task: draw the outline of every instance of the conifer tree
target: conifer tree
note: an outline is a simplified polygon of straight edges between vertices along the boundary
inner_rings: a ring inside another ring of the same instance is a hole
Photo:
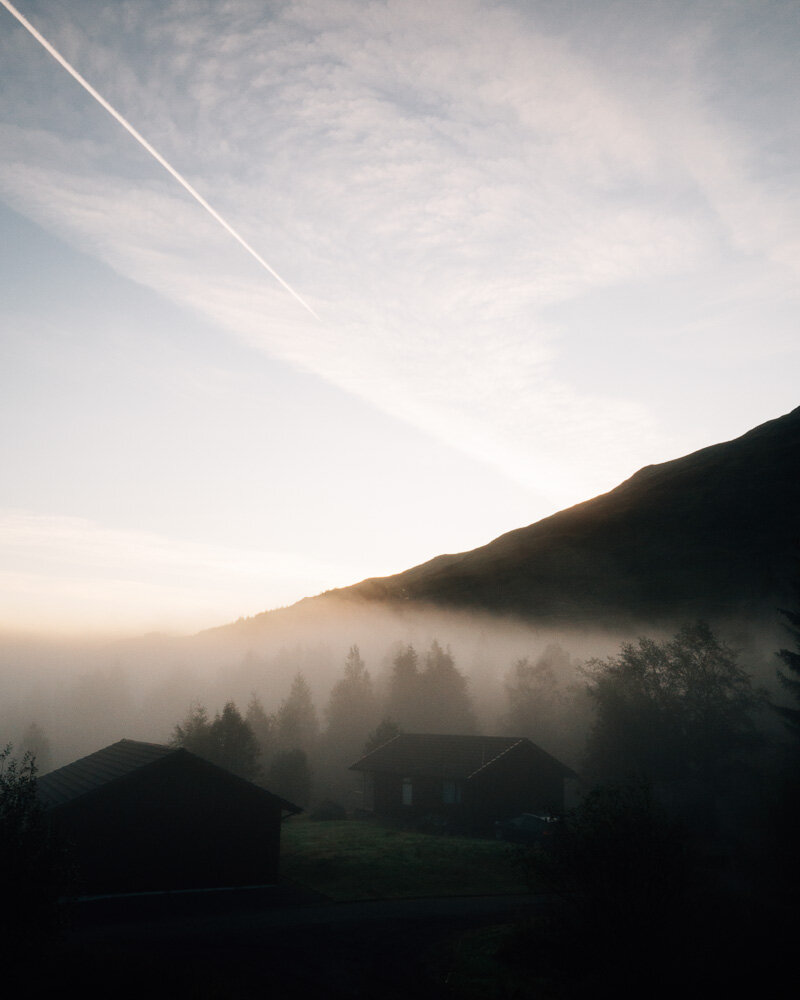
[[[417,653],[412,645],[408,644],[400,649],[393,659],[386,713],[402,727],[409,730],[417,728],[415,721],[421,701],[420,678]]]
[[[424,722],[424,731],[436,733],[468,734],[476,731],[476,721],[466,677],[457,669],[450,648],[443,649],[435,639],[425,657],[425,667],[421,676],[421,694],[420,715]]]
[[[561,725],[565,701],[556,671],[570,667],[569,655],[557,644],[550,644],[533,664],[527,657],[517,660],[509,673],[504,685],[508,703],[508,709],[502,720],[503,729],[510,735],[524,736],[546,747],[551,747]]]
[[[319,737],[319,723],[310,688],[302,672],[300,672],[294,677],[288,698],[282,703],[277,715],[277,730],[279,750],[303,749],[307,754],[315,748]]]
[[[193,703],[182,723],[177,723],[169,740],[169,745],[175,747],[181,747],[204,758],[209,759],[212,752],[211,739],[211,725],[206,707],[199,703]]]
[[[260,748],[252,730],[233,702],[229,701],[225,705],[221,713],[217,713],[213,722],[209,722],[207,710],[203,705],[197,704],[192,707],[183,722],[176,725],[169,742],[171,746],[181,747],[249,780],[258,778],[261,771],[259,761]]]
[[[326,710],[327,726],[327,742],[341,755],[349,758],[357,754],[375,721],[375,702],[370,675],[360,654],[358,646],[352,645],[344,664],[344,675],[333,687]]]
[[[261,770],[259,762],[260,748],[251,728],[231,700],[224,705],[222,712],[217,714],[210,728],[210,733],[213,761],[228,770],[249,780],[253,780],[259,776]]]
[[[247,707],[245,718],[255,737],[260,749],[262,767],[267,767],[277,749],[277,720],[274,714],[268,716],[258,696],[253,692]]]
[[[362,748],[361,755],[366,755],[389,741],[399,735],[401,731],[399,727],[390,717],[385,716],[374,731],[369,734]]]

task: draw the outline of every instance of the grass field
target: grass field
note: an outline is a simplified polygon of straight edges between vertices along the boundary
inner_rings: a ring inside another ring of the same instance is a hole
[[[281,874],[302,886],[319,892],[336,901],[409,898],[435,896],[522,893],[528,891],[518,863],[518,849],[504,842],[443,835],[415,833],[391,828],[367,820],[322,821],[316,822],[303,818],[292,818],[282,827]]]

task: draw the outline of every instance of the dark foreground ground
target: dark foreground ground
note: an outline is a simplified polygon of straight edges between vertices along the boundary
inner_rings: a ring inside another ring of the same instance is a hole
[[[0,997],[137,998],[227,998],[331,998],[483,1000],[578,1000],[731,996],[794,997],[796,993],[796,908],[744,904],[690,907],[681,915],[682,933],[664,923],[609,939],[614,955],[599,954],[583,927],[549,933],[553,899],[542,895],[385,900],[335,903],[284,882],[278,888],[86,901],[75,905],[70,926],[57,946],[32,942],[26,957],[0,961]],[[483,962],[484,950],[491,941],[503,944],[503,960]]]
[[[27,962],[17,974],[29,997],[80,990],[82,998],[110,995],[152,997],[241,998],[259,997],[400,998],[448,995],[448,955],[454,942],[468,931],[534,914],[542,906],[539,896],[510,896],[333,903],[287,884],[271,889],[144,897],[77,903],[62,944]]]

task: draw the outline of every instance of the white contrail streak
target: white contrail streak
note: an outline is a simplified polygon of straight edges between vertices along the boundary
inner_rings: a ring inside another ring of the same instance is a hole
[[[8,0],[0,0],[0,3],[93,98],[162,166],[166,169],[179,184],[287,291],[318,321],[319,318],[315,312],[304,300],[264,259],[203,197],[111,104],[103,98],[37,30]]]

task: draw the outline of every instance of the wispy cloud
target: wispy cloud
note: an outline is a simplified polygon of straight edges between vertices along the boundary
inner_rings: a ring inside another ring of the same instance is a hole
[[[5,99],[0,187],[8,199],[134,279],[195,310],[257,348],[312,372],[550,494],[555,505],[604,488],[652,457],[669,457],[671,441],[634,376],[614,396],[572,382],[569,352],[585,350],[611,322],[592,313],[595,292],[711,271],[726,253],[755,256],[783,297],[791,294],[778,272],[797,273],[797,189],[755,172],[753,138],[732,116],[721,114],[716,91],[734,72],[721,58],[713,5],[700,16],[648,24],[633,17],[616,35],[591,3],[583,9],[584,24],[540,27],[536,6],[432,3],[295,2],[274,8],[243,1],[234,3],[115,4],[87,13],[36,11],[60,49],[217,204],[294,285],[309,291],[325,323],[306,322],[212,232],[208,223],[87,111],[19,39],[6,38],[5,50],[19,70],[19,89]],[[586,306],[567,337],[554,307],[582,299]],[[586,25],[597,19],[597,41]],[[614,59],[602,47],[611,36]]]
[[[0,509],[0,628],[58,629],[72,632],[105,627],[128,630],[158,628],[190,630],[258,611],[290,601],[327,589],[341,581],[342,565],[332,566],[298,553],[216,545],[164,537],[154,533],[114,530],[87,519]],[[353,580],[365,576],[364,567],[351,566]]]

